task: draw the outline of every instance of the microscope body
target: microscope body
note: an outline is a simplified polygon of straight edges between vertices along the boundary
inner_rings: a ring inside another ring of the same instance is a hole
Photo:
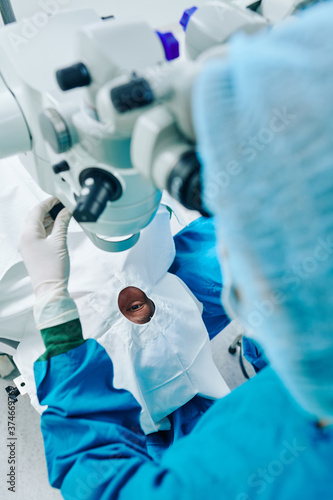
[[[78,221],[97,246],[110,251],[126,250],[137,241],[141,229],[148,225],[154,216],[160,203],[161,193],[155,186],[132,167],[130,156],[130,138],[114,128],[112,124],[99,121],[95,106],[96,95],[103,84],[121,74],[128,74],[165,61],[165,53],[159,37],[146,23],[134,20],[123,23],[112,19],[102,21],[93,10],[64,11],[53,17],[49,17],[46,25],[27,39],[28,25],[20,22],[8,25],[0,31],[0,100],[7,115],[0,113],[0,158],[24,152],[21,159],[35,180],[44,191],[55,196],[70,210],[75,212],[83,190],[94,189],[93,183],[107,186],[102,193],[100,188],[91,197],[89,209],[103,208],[96,218],[84,215]],[[79,53],[93,75],[90,87],[78,87],[66,93],[61,90],[56,78],[57,71],[76,62]]]

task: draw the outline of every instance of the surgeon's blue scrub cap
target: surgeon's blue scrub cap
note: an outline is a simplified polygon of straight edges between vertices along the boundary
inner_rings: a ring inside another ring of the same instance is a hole
[[[193,99],[199,153],[203,162],[204,200],[208,209],[215,214],[221,251],[224,247],[223,266],[232,283],[230,302],[249,333],[261,342],[272,364],[291,393],[306,411],[319,418],[333,418],[333,32],[332,28],[333,4],[329,2],[309,9],[299,18],[271,31],[248,37],[238,34],[231,43],[227,61],[211,61],[196,82]]]

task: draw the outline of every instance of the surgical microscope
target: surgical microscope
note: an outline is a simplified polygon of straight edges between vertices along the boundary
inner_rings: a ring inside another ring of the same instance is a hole
[[[201,198],[200,164],[196,154],[196,141],[191,119],[191,87],[200,65],[210,57],[225,57],[229,38],[238,30],[250,34],[282,21],[310,2],[290,0],[237,1],[213,0],[198,8],[193,7],[185,11],[181,20],[185,35],[186,58],[179,59],[179,43],[173,34],[154,31],[145,20],[101,18],[92,9],[64,10],[54,13],[42,10],[30,18],[16,22],[9,0],[0,0],[0,10],[6,26],[0,30],[0,159],[19,154],[22,162],[39,186],[46,192],[58,198],[70,211],[94,244],[105,251],[118,252],[131,248],[138,240],[141,230],[150,223],[157,211],[163,190],[167,191],[185,207],[206,214]]]

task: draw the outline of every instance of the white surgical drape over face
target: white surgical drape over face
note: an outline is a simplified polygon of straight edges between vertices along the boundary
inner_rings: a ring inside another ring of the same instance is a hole
[[[104,298],[108,300],[109,308],[103,306],[105,321],[110,327],[99,340],[112,358],[115,372],[114,383],[116,388],[125,388],[133,394],[142,406],[141,424],[146,431],[153,432],[160,429],[168,429],[170,424],[167,420],[161,420],[197,394],[210,398],[219,398],[227,394],[229,390],[212,361],[210,343],[197,302],[183,282],[176,276],[166,273],[148,293],[149,286],[143,284],[139,287],[148,294],[155,304],[155,314],[149,322],[143,325],[134,324],[123,316],[120,311],[116,311],[111,320],[105,314],[108,309],[113,310],[119,291],[125,286],[138,283],[136,276],[129,271],[109,281]],[[92,299],[97,301],[96,308],[96,316],[101,305],[98,295]]]

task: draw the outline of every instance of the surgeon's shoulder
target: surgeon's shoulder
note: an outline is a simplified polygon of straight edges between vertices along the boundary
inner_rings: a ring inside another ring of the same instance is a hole
[[[264,369],[252,379],[248,381],[233,391],[227,396],[216,402],[200,421],[196,427],[197,432],[209,428],[213,425],[222,429],[227,427],[231,432],[234,427],[236,432],[241,421],[249,423],[248,428],[255,432],[256,429],[262,431],[266,428],[275,425],[275,428],[283,427],[285,433],[285,428],[308,424],[310,418],[294,400],[274,370],[269,366]]]

